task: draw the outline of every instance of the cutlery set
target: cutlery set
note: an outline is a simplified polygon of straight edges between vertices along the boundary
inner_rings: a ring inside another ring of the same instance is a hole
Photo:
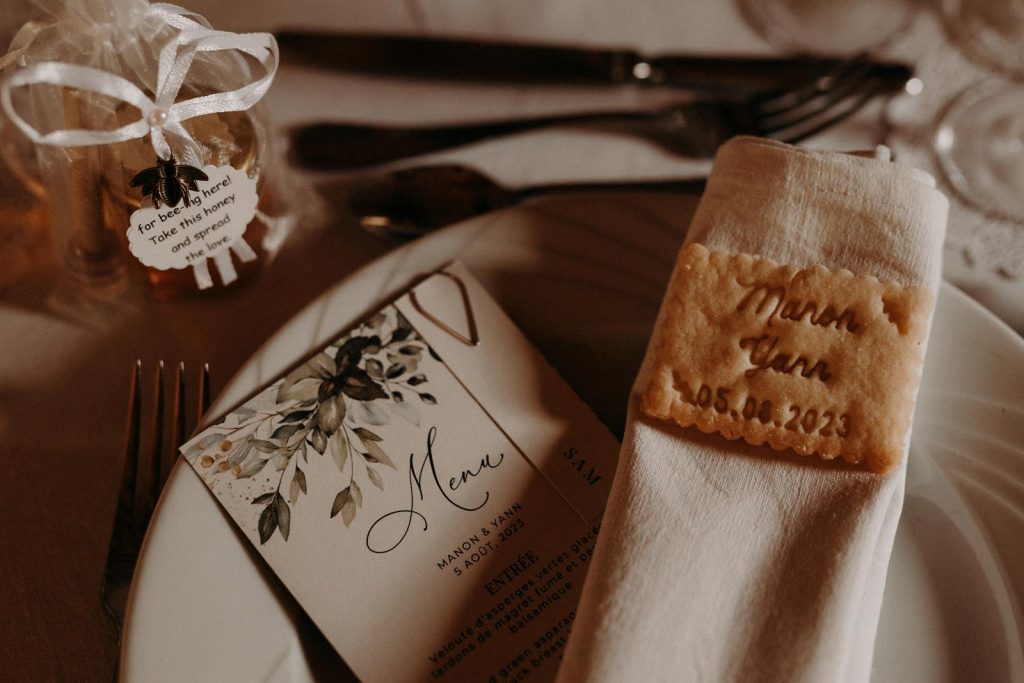
[[[524,43],[493,43],[449,38],[283,31],[276,34],[283,51],[298,62],[322,68],[391,77],[395,76],[446,81],[520,83],[538,87],[582,85],[658,87],[685,92],[688,101],[654,109],[626,109],[564,113],[542,116],[421,126],[400,126],[341,121],[307,123],[291,129],[291,159],[300,167],[320,171],[356,170],[511,135],[556,127],[582,128],[638,138],[680,157],[710,158],[724,141],[739,134],[761,136],[796,144],[851,116],[877,96],[894,94],[903,88],[914,72],[904,64],[873,61],[863,54],[847,59],[806,56],[777,58],[646,55],[628,49],[600,49]],[[700,181],[668,181],[652,183],[568,183],[512,190],[499,186],[478,171],[459,166],[423,166],[360,182],[349,204],[366,230],[409,239],[441,226],[543,194],[586,191],[699,191]]]
[[[586,84],[659,86],[683,91],[699,99],[652,110],[607,110],[488,121],[470,121],[428,126],[388,126],[354,122],[319,122],[298,126],[291,131],[292,159],[300,166],[321,171],[354,169],[390,162],[499,137],[552,127],[583,127],[640,137],[676,155],[708,159],[727,138],[742,134],[764,136],[791,143],[799,142],[849,117],[877,95],[892,94],[902,89],[913,72],[907,65],[872,61],[864,55],[842,60],[816,57],[777,58],[668,56],[648,58],[630,50],[600,50],[546,45],[478,42],[452,39],[292,32],[277,33],[282,49],[295,59],[328,68],[390,76],[399,75],[430,79],[542,84]]]

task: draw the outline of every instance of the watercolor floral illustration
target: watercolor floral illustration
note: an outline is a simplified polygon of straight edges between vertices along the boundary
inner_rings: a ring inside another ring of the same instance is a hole
[[[276,530],[286,542],[290,533],[292,509],[309,490],[305,467],[311,457],[330,457],[347,483],[335,495],[329,516],[341,516],[346,528],[355,519],[365,496],[359,480],[384,490],[380,467],[395,467],[383,438],[373,429],[397,418],[419,425],[419,404],[436,404],[436,399],[427,389],[428,377],[418,368],[424,353],[441,360],[397,309],[390,305],[286,375],[261,396],[270,395],[272,401],[251,401],[226,416],[189,447],[185,455],[207,481],[220,476],[246,480],[270,471],[269,488],[252,497],[251,504],[262,507],[257,527],[261,544],[268,542]]]

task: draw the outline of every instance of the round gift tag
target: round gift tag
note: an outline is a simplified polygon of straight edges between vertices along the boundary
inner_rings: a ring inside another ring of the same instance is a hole
[[[230,166],[207,166],[202,169],[209,179],[197,183],[198,189],[188,191],[188,206],[183,198],[176,206],[144,207],[132,213],[127,234],[131,253],[147,266],[162,270],[187,268],[225,251],[244,234],[246,227],[254,218],[258,202],[255,180],[245,173]]]

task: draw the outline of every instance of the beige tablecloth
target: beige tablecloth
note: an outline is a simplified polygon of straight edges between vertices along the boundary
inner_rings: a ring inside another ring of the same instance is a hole
[[[141,299],[117,319],[94,327],[55,315],[46,308],[47,273],[0,291],[0,460],[5,468],[0,480],[0,678],[7,680],[109,680],[117,653],[116,631],[101,610],[99,590],[114,507],[130,364],[137,359],[212,363],[215,392],[267,336],[328,285],[395,246],[364,233],[334,207],[323,225],[299,230],[258,280],[240,284],[229,291],[166,302]],[[219,2],[204,0],[185,4],[205,14],[216,27],[232,30],[267,30],[283,25],[553,39],[638,47],[647,50],[767,52],[771,49],[740,21],[731,3],[655,0],[629,4],[612,1],[422,2],[384,3],[373,0],[285,3],[262,0]],[[290,64],[286,58],[267,100],[278,125],[331,117],[408,123],[571,110],[587,107],[656,104],[672,99],[671,93],[630,89],[542,88],[418,83],[312,71]],[[501,181],[514,185],[564,179],[680,177],[705,172],[707,164],[681,161],[643,142],[579,131],[552,130],[434,156],[479,166]],[[837,149],[870,146],[881,140],[876,108],[813,141],[816,146]],[[966,270],[981,283],[977,291],[996,290],[1006,283]],[[329,208],[344,196],[332,189],[325,193]],[[1024,311],[1007,309],[1006,317],[1021,322]]]

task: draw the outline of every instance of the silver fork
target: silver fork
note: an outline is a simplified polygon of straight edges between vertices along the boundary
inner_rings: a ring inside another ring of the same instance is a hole
[[[302,126],[291,130],[292,157],[299,165],[318,170],[341,170],[386,162],[459,146],[499,136],[555,126],[584,126],[645,138],[675,154],[698,158],[711,157],[721,143],[738,134],[764,136],[795,144],[852,115],[877,95],[900,90],[913,73],[906,66],[875,64],[863,55],[842,62],[803,85],[771,91],[746,100],[697,101],[651,111],[601,111],[509,120],[422,127],[383,126],[337,123],[321,123]]]
[[[156,368],[147,438],[143,440],[142,423],[142,361],[136,361],[131,376],[125,451],[122,467],[122,478],[114,526],[109,547],[102,591],[102,598],[105,609],[119,628],[123,621],[128,592],[144,536],[162,487],[166,481],[180,445],[190,431],[187,426],[185,369],[183,363],[177,364],[172,390],[172,401],[168,417],[165,399],[164,362],[160,361]],[[196,392],[197,413],[192,427],[199,423],[209,404],[209,365],[203,364]],[[166,434],[169,417],[170,433]]]

